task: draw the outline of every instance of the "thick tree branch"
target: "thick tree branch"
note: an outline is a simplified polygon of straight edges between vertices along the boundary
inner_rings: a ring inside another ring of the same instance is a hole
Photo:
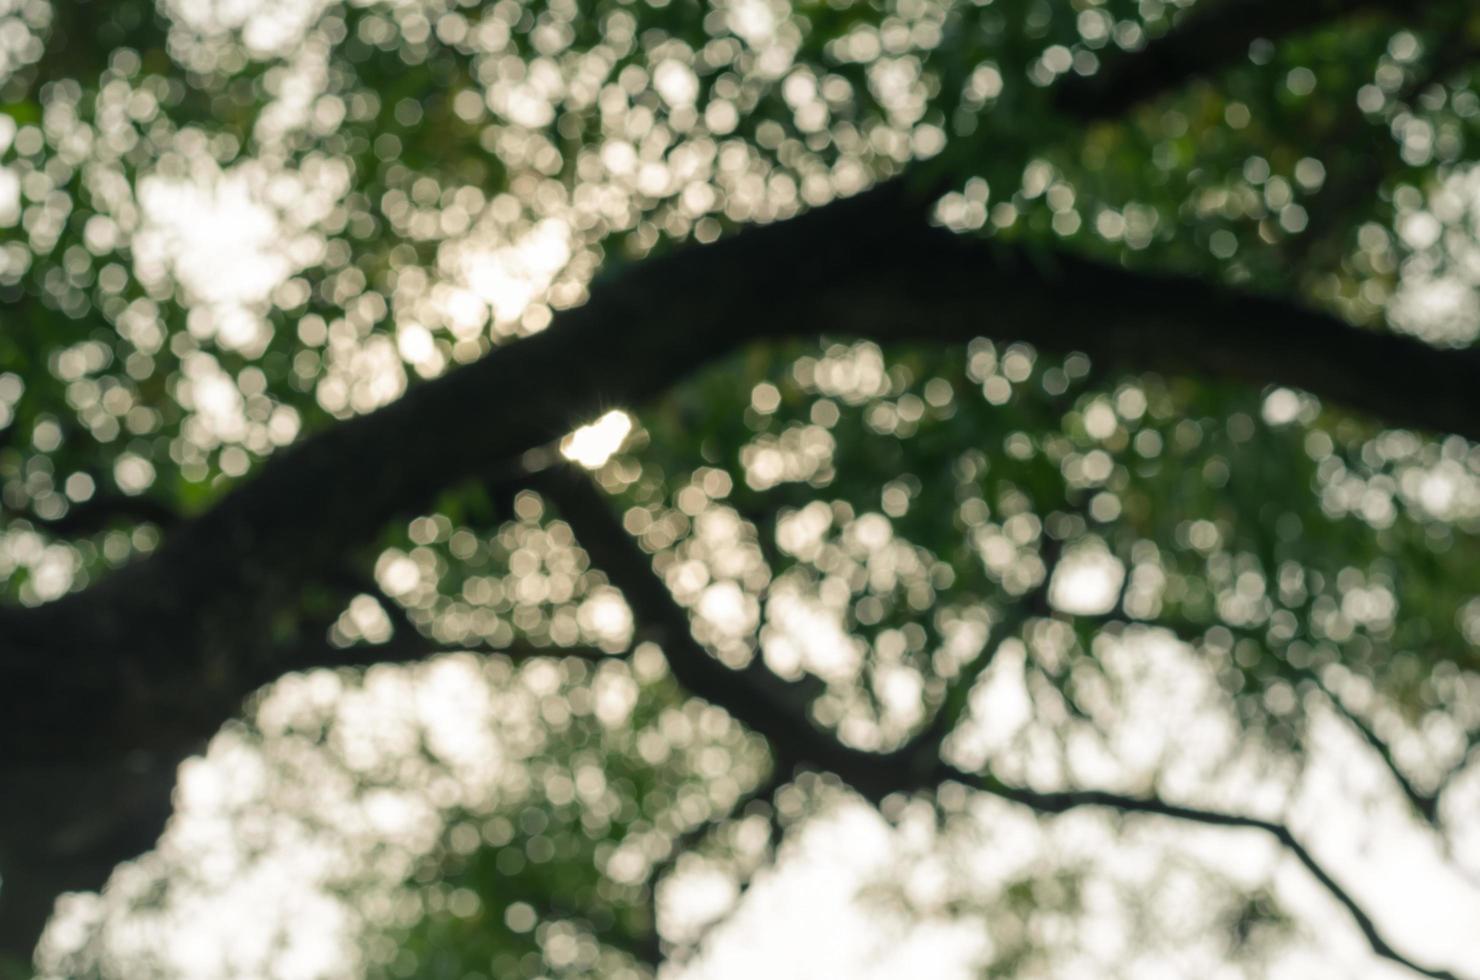
[[[1197,280],[1134,272],[1067,255],[1035,255],[930,227],[924,203],[894,182],[796,218],[636,265],[594,286],[586,305],[559,313],[548,330],[417,388],[375,413],[336,425],[277,455],[215,508],[175,528],[156,552],[68,598],[33,609],[0,608],[0,731],[11,765],[87,760],[109,767],[141,752],[166,769],[205,740],[257,684],[295,666],[279,635],[242,624],[281,622],[305,587],[322,580],[391,519],[428,506],[440,490],[543,445],[614,404],[636,405],[654,397],[699,367],[749,342],[833,333],[891,342],[962,342],[979,335],[1031,342],[1050,351],[1083,350],[1107,365],[1299,387],[1387,421],[1480,438],[1480,351],[1439,351],[1407,338],[1356,329],[1327,314]],[[710,680],[729,690],[736,676],[706,656],[683,682],[702,696]],[[754,686],[747,724],[764,731],[772,698]],[[895,788],[878,782],[859,787],[873,799]],[[72,888],[100,885],[79,871]],[[114,861],[136,852],[119,847]]]
[[[1352,328],[1331,315],[1193,279],[1133,272],[1067,255],[1034,255],[928,227],[921,205],[896,182],[801,217],[645,263],[593,288],[588,304],[559,314],[549,330],[412,391],[391,406],[324,431],[269,461],[261,472],[209,512],[181,526],[158,552],[100,591],[144,602],[163,588],[197,604],[257,576],[286,574],[307,581],[393,516],[424,506],[437,492],[499,459],[513,459],[613,404],[641,404],[702,364],[751,341],[837,333],[885,341],[960,342],[979,335],[1028,341],[1053,351],[1082,350],[1119,366],[1301,388],[1393,423],[1480,438],[1480,393],[1474,385],[1480,351],[1438,351],[1408,338]],[[80,610],[91,601],[86,593],[55,604]]]
[[[211,510],[172,529],[160,550],[79,593],[39,608],[0,607],[0,780],[32,808],[0,813],[0,947],[25,953],[58,890],[99,887],[112,864],[149,846],[168,811],[174,765],[208,737],[256,685],[295,667],[307,632],[296,618],[301,589],[330,578],[346,553],[370,540],[389,519],[427,507],[440,491],[538,447],[613,404],[640,405],[703,365],[751,342],[833,333],[893,342],[961,342],[980,335],[1027,341],[1053,351],[1081,350],[1115,366],[1298,387],[1393,423],[1480,438],[1479,352],[1439,352],[1411,340],[1355,329],[1328,315],[1199,281],[1143,274],[1074,258],[957,237],[927,224],[927,203],[898,181],[784,222],[631,266],[594,285],[586,305],[559,313],[547,331],[417,388],[387,408],[320,432],[276,457]],[[638,589],[628,599],[666,638],[680,682],[774,739],[807,748],[806,762],[845,775],[869,800],[913,788],[929,778],[912,760],[854,752],[819,732],[805,717],[806,694],[759,667],[730,672],[695,644],[673,599]],[[1308,4],[1210,1],[1142,53],[1112,62],[1090,80],[1063,85],[1063,107],[1083,119],[1103,118],[1239,57],[1253,36],[1275,37],[1381,1],[1315,0]],[[59,32],[72,46],[51,44],[37,77],[60,77],[104,52],[81,32]],[[647,558],[629,541],[610,550],[617,563],[640,568]],[[95,799],[127,800],[110,817],[88,806]],[[148,13],[134,49],[151,50]]]
[[[1141,51],[1108,54],[1096,75],[1068,78],[1055,88],[1055,103],[1060,110],[1086,121],[1118,117],[1139,103],[1180,86],[1191,78],[1208,76],[1247,58],[1250,45],[1257,40],[1275,41],[1355,14],[1384,10],[1401,11],[1411,8],[1400,0],[1307,0],[1298,3],[1285,0],[1201,0],[1166,33],[1148,43]]]

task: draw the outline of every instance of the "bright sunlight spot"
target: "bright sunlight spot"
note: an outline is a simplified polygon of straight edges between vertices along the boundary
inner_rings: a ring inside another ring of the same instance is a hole
[[[563,457],[588,469],[595,469],[601,466],[618,451],[632,430],[633,424],[631,417],[622,410],[611,410],[594,422],[577,429],[562,440],[561,453]]]

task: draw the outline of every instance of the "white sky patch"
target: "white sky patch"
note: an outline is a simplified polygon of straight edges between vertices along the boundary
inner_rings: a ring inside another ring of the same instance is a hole
[[[279,248],[279,230],[271,212],[256,199],[248,180],[242,174],[222,175],[213,183],[150,176],[140,181],[139,194],[147,225],[139,240],[144,250],[141,263],[152,257],[170,262],[181,282],[197,297],[208,302],[239,303],[260,301],[282,280],[287,270],[287,257]]]
[[[1125,576],[1125,566],[1101,547],[1079,549],[1064,556],[1054,573],[1050,586],[1050,601],[1057,609],[1077,615],[1096,615],[1108,612],[1114,608]]]
[[[1480,893],[1473,863],[1464,871],[1464,862],[1445,855],[1437,836],[1423,832],[1393,789],[1390,776],[1350,726],[1332,712],[1322,710],[1311,726],[1312,755],[1322,764],[1308,769],[1296,798],[1291,822],[1301,831],[1320,860],[1339,871],[1338,875],[1398,948],[1425,962],[1462,968],[1480,963]],[[1339,819],[1333,811],[1332,801],[1345,799],[1355,819]]]
[[[1296,420],[1301,410],[1301,398],[1297,393],[1287,388],[1276,387],[1266,395],[1261,408],[1261,415],[1267,423],[1273,426],[1285,425]]]
[[[723,633],[736,638],[744,636],[754,629],[755,610],[751,608],[754,604],[745,594],[738,584],[732,581],[721,581],[709,585],[701,595],[698,605],[698,613]]]
[[[693,869],[683,868],[659,889],[658,910],[660,929],[664,936],[676,941],[692,941],[700,937],[705,927],[721,919],[731,910],[738,895],[735,879],[718,868],[702,867]]]
[[[1239,888],[1272,887],[1301,930],[1256,974],[1287,980],[1395,980],[1404,973],[1375,960],[1345,911],[1263,834],[1134,816],[1119,825],[1094,808],[1039,822],[1021,807],[983,796],[966,799],[967,832],[952,838],[910,807],[893,826],[864,804],[828,789],[819,813],[793,829],[774,868],[764,871],[694,959],[665,969],[663,979],[976,977],[981,956],[1000,940],[1000,894],[1016,877],[1084,865],[1087,908],[1077,942],[1048,942],[1056,957],[1045,977],[1098,979],[1115,962],[1137,977],[1233,976],[1215,928],[1229,889],[1196,869],[1206,869]],[[96,920],[114,920],[108,947],[123,955],[161,948],[165,974],[203,980],[243,975],[280,978],[352,976],[356,921],[326,887],[383,841],[414,856],[432,845],[442,824],[416,781],[435,773],[418,763],[408,783],[356,795],[354,771],[372,772],[429,747],[452,775],[437,784],[456,795],[518,775],[520,765],[485,719],[520,717],[516,702],[548,689],[532,665],[515,676],[482,676],[476,658],[457,655],[414,668],[376,667],[357,691],[328,671],[288,676],[274,685],[257,711],[269,741],[258,746],[227,730],[216,737],[207,756],[182,767],[177,815],[158,852],[116,872],[107,895],[73,897],[47,933],[52,954],[82,943]],[[1368,909],[1394,945],[1420,962],[1457,969],[1480,961],[1480,888],[1447,863],[1435,837],[1410,817],[1380,761],[1335,714],[1317,713],[1306,769],[1271,769],[1266,752],[1238,736],[1205,658],[1156,630],[1143,630],[1101,652],[1107,670],[1136,692],[1107,731],[1109,755],[1161,760],[1159,791],[1169,799],[1286,820]],[[1061,726],[1025,681],[1026,647],[1014,640],[1003,647],[973,701],[973,716],[1001,731],[981,746],[1005,776],[1052,790],[1065,781],[1043,770],[1012,771],[1025,734]],[[734,886],[701,863],[660,891],[666,936],[677,939],[726,910]],[[267,790],[278,805],[310,809],[344,837],[274,833],[268,855],[248,858],[235,815]],[[619,725],[639,695],[623,666],[601,668],[593,687],[597,713]],[[166,860],[191,870],[160,911],[136,910],[132,926],[116,920],[121,905],[146,893]],[[337,717],[334,742],[350,772],[327,766],[302,750],[298,730],[316,730],[318,716]],[[1141,946],[1132,928],[1136,906],[1124,896],[1142,893],[1162,941]],[[916,910],[912,917],[879,898],[879,889],[898,886]],[[1114,774],[1094,773],[1082,784],[1123,787]],[[1455,808],[1452,817],[1463,822],[1474,808]]]
[[[699,81],[693,70],[681,62],[674,59],[666,59],[658,64],[654,70],[653,78],[654,86],[662,98],[669,104],[676,107],[694,105],[699,93]]]
[[[129,495],[141,494],[153,484],[155,477],[155,469],[149,461],[133,453],[123,453],[114,464],[114,480],[122,492]]]
[[[968,769],[979,768],[992,754],[1005,748],[1032,718],[1032,703],[1023,678],[1025,651],[1020,641],[1005,640],[972,692],[971,701],[972,724],[958,729],[950,738],[951,756]]]
[[[438,355],[433,336],[427,328],[419,324],[412,323],[400,326],[397,333],[397,345],[400,355],[406,362],[415,365],[432,363]]]
[[[1409,973],[1375,958],[1350,918],[1298,863],[1260,832],[1211,828],[1162,818],[1133,816],[1119,832],[1101,810],[1087,808],[1041,823],[1011,804],[981,796],[971,808],[980,821],[980,834],[957,842],[960,852],[912,844],[908,819],[892,832],[873,810],[852,800],[809,822],[772,872],[762,875],[730,920],[718,928],[693,966],[670,975],[685,980],[723,980],[740,976],[798,977],[970,976],[991,926],[993,893],[1009,877],[1077,860],[1089,862],[1084,931],[1043,976],[1099,978],[1110,961],[1130,964],[1133,975],[1162,977],[1263,975],[1284,980],[1393,980]],[[1294,780],[1264,771],[1261,752],[1241,746],[1231,722],[1207,698],[1217,695],[1204,663],[1187,648],[1152,630],[1110,654],[1117,673],[1161,675],[1166,681],[1130,705],[1132,727],[1110,739],[1119,755],[1134,741],[1142,758],[1188,757],[1172,761],[1182,777],[1160,788],[1165,797],[1285,820],[1365,906],[1398,949],[1429,966],[1461,968],[1480,959],[1480,889],[1444,858],[1437,840],[1409,816],[1382,765],[1340,719],[1328,712],[1316,717],[1309,766]],[[1226,972],[1226,945],[1210,931],[1228,891],[1199,867],[1247,890],[1269,884],[1300,930],[1286,946],[1275,948],[1262,972]],[[1024,682],[1022,646],[1010,641],[985,677],[990,696],[972,699],[979,724],[999,728],[996,745],[1045,719],[1035,719]],[[1129,906],[1117,887],[1146,892],[1147,910],[1168,934],[1161,945],[1134,946]],[[906,921],[867,897],[880,880],[898,880],[925,916]],[[929,914],[931,907],[949,907],[965,892],[978,894],[985,930]],[[1017,777],[1047,789],[1063,783],[1027,773]],[[1186,721],[1208,716],[1223,736]],[[931,873],[936,860],[946,861],[947,874]]]
[[[1480,331],[1480,246],[1471,230],[1480,212],[1480,167],[1471,166],[1449,173],[1439,185],[1420,195],[1410,186],[1396,196],[1401,210],[1396,222],[1397,239],[1409,254],[1401,259],[1399,282],[1386,310],[1388,321],[1397,329],[1439,346],[1463,346],[1472,342]]]
[[[469,245],[462,250],[458,258],[461,274],[472,294],[489,307],[496,322],[504,325],[518,320],[532,304],[546,293],[557,276],[569,263],[572,253],[572,236],[570,227],[563,221],[547,218],[512,244],[493,248]]]
[[[878,813],[859,804],[845,804],[810,822],[784,848],[780,865],[759,875],[738,911],[717,929],[705,952],[691,968],[663,973],[664,980],[750,980],[761,975],[772,980],[854,977],[865,978],[929,977],[933,980],[967,980],[978,975],[973,964],[983,947],[981,931],[977,925],[940,920],[912,926],[902,915],[888,915],[860,895],[888,866],[900,840]]]
[[[248,426],[242,394],[235,381],[221,367],[215,358],[203,352],[193,352],[182,360],[182,376],[177,385],[176,396],[181,406],[193,412],[188,432],[196,444],[206,446],[242,441],[246,437]]]
[[[176,27],[175,38],[177,42],[192,34],[200,39],[221,40],[236,33],[252,55],[262,57],[283,52],[297,43],[327,4],[321,0],[184,0],[166,0],[160,5]]]
[[[181,286],[192,309],[188,322],[191,333],[199,339],[213,338],[220,347],[256,356],[271,338],[264,313],[274,291],[299,269],[322,258],[323,237],[313,230],[348,189],[349,173],[342,161],[311,160],[291,173],[274,172],[256,161],[222,171],[207,159],[192,157],[193,172],[186,177],[145,176],[138,182],[138,198],[144,221],[132,241],[136,275],[147,284],[171,278]]]
[[[21,187],[19,179],[12,168],[0,166],[0,227],[11,227],[19,221],[21,213]]]
[[[385,334],[373,334],[361,342],[346,337],[342,342],[331,340],[326,357],[326,371],[321,377],[315,391],[320,406],[339,417],[352,413],[367,413],[398,398],[405,390],[406,378],[401,357],[394,342]]]
[[[766,624],[761,634],[763,656],[768,666],[781,675],[794,677],[804,670],[826,679],[843,681],[856,677],[862,663],[862,654],[857,645],[844,627],[842,611],[808,595],[794,585],[778,585],[764,607]]]
[[[612,589],[599,589],[586,598],[579,607],[577,617],[583,630],[596,636],[599,644],[608,651],[615,653],[625,649],[630,642],[634,627],[632,612],[618,591]]]
[[[1400,329],[1433,343],[1461,345],[1473,339],[1480,323],[1480,304],[1472,284],[1454,274],[1427,274],[1415,271],[1404,277],[1388,308],[1389,321]]]
[[[633,420],[626,412],[612,409],[594,422],[576,429],[562,440],[560,449],[562,456],[588,469],[596,469],[606,463],[622,446],[633,428]]]

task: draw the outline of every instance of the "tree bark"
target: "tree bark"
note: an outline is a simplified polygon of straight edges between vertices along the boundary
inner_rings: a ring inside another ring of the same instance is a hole
[[[796,218],[639,264],[594,287],[586,305],[559,313],[548,330],[412,390],[394,404],[319,432],[277,456],[212,509],[172,530],[158,552],[46,607],[0,609],[0,781],[11,787],[37,766],[83,766],[104,783],[117,778],[123,760],[142,758],[161,773],[198,748],[255,686],[296,666],[279,634],[303,587],[323,580],[390,520],[426,507],[441,490],[541,446],[609,406],[644,404],[699,367],[748,343],[828,334],[894,342],[962,342],[977,336],[1026,341],[1050,351],[1080,350],[1109,365],[1256,384],[1290,384],[1390,423],[1480,438],[1480,351],[1439,351],[1413,339],[1351,327],[1329,314],[1191,279],[1129,271],[1065,254],[1031,254],[934,228],[905,182],[895,181]],[[148,842],[132,833],[100,833],[85,862],[3,820],[0,841],[48,866],[78,865],[68,887],[98,887],[104,870]],[[50,801],[58,827],[90,815],[100,797],[69,791]],[[169,783],[141,781],[139,812],[167,813]],[[0,920],[27,891],[24,864],[0,898]]]

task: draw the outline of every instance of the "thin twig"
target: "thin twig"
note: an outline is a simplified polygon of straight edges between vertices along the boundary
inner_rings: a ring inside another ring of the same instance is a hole
[[[1103,807],[1123,813],[1152,814],[1204,825],[1258,830],[1272,837],[1305,868],[1318,884],[1348,912],[1376,955],[1435,980],[1460,980],[1452,971],[1423,967],[1396,950],[1383,936],[1370,916],[1355,899],[1311,853],[1286,825],[1266,819],[1170,803],[1155,797],[1126,795],[1099,790],[1042,792],[1007,784],[992,776],[975,776],[946,767],[947,776],[1007,800],[1021,804],[1043,813],[1060,814],[1079,807]]]

